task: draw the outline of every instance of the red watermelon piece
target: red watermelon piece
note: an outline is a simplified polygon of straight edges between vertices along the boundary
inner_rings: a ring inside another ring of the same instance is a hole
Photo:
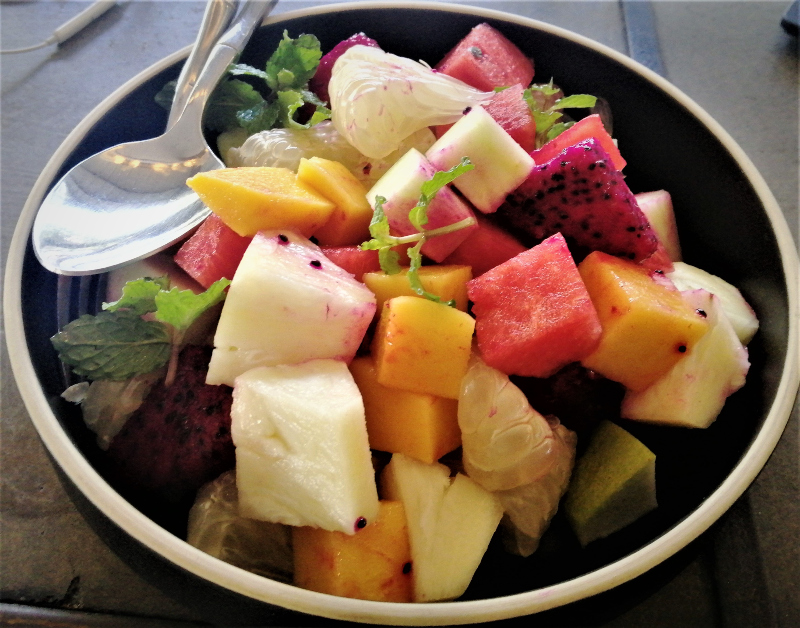
[[[468,297],[473,303],[472,311],[476,319],[476,334],[480,353],[487,364],[507,374],[545,378],[550,376],[567,364],[580,360],[590,354],[598,344],[602,330],[597,314],[564,239],[559,233],[467,283]]]
[[[477,220],[477,229],[472,232],[465,241],[450,254],[442,263],[448,265],[471,265],[473,277],[477,277],[528,249],[520,241],[500,227],[495,225],[483,215],[478,213],[474,216]]]
[[[215,214],[211,214],[198,229],[181,247],[175,256],[175,262],[206,289],[220,278],[232,278],[252,238],[240,236],[226,225]]]
[[[594,114],[584,118],[562,133],[546,143],[538,150],[531,152],[531,156],[537,164],[542,164],[555,158],[565,149],[582,141],[594,138],[608,154],[615,169],[622,171],[627,162],[622,156],[613,139],[606,130],[599,115]]]
[[[378,253],[376,250],[363,250],[358,246],[331,246],[320,246],[324,255],[337,266],[354,275],[355,279],[362,282],[363,274],[369,272],[376,272],[381,270]]]
[[[534,75],[534,63],[522,53],[519,48],[498,31],[485,22],[477,26],[443,58],[436,67],[438,71],[458,79],[482,91],[491,91],[496,87],[505,87],[517,84],[529,86]]]
[[[559,232],[566,237],[576,254],[597,250],[638,262],[651,256],[657,250],[658,238],[619,171],[613,168],[612,159],[595,138],[591,138],[568,148],[546,163],[535,166],[529,176],[498,210],[497,215],[537,240],[541,240]]]

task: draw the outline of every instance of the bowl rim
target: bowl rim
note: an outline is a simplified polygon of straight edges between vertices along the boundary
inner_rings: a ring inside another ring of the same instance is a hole
[[[543,588],[503,597],[438,603],[434,605],[375,602],[336,597],[310,591],[257,576],[209,556],[158,526],[113,490],[84,457],[60,425],[39,384],[27,346],[22,316],[21,287],[23,264],[35,214],[49,186],[63,164],[90,129],[120,101],[146,81],[188,56],[191,45],[177,51],[134,76],[98,104],[73,130],[54,153],[35,182],[20,215],[9,247],[4,280],[4,318],[10,363],[26,409],[48,451],[77,488],[109,519],[133,538],[181,568],[215,584],[248,597],[296,611],[342,620],[403,625],[463,624],[503,619],[539,612],[603,592],[642,574],[676,553],[704,532],[741,496],[767,462],[789,419],[800,380],[800,356],[790,348],[800,345],[800,262],[786,219],[762,176],[736,142],[705,110],[666,79],[610,47],[573,32],[534,19],[485,8],[438,2],[368,1],[326,5],[291,11],[268,18],[263,24],[277,24],[300,17],[344,11],[400,9],[435,10],[504,21],[549,33],[580,44],[629,68],[682,105],[715,136],[735,160],[760,199],[775,236],[786,281],[789,307],[788,352],[774,402],[761,428],[730,474],[704,502],[677,524],[639,550],[587,574]]]

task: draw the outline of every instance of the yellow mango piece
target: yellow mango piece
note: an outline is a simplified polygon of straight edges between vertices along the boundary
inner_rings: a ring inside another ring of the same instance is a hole
[[[363,397],[370,448],[391,453],[402,453],[426,463],[433,463],[446,454],[458,448],[461,443],[461,435],[458,423],[458,401],[423,393],[412,392],[384,386],[377,381],[377,373],[372,356],[355,358],[349,368]]]
[[[434,395],[450,399],[458,399],[461,381],[467,369],[475,320],[466,313],[443,304],[416,297],[401,296],[388,300],[384,304],[371,348],[377,371],[377,381],[385,386]]]
[[[587,256],[578,268],[598,314],[603,330],[598,348],[582,361],[583,365],[635,391],[642,390],[657,380],[692,350],[693,346],[708,329],[708,323],[683,298],[679,292],[654,281],[647,270],[628,261],[597,251]]]
[[[296,175],[290,170],[283,168],[257,167],[243,167],[216,170],[200,173],[189,179],[187,183],[199,196],[202,201],[228,226],[242,236],[254,236],[259,230],[278,229],[287,229],[308,237],[328,220],[334,209],[334,204],[304,183],[297,181]]]
[[[457,310],[466,311],[468,303],[466,284],[472,277],[471,267],[459,265],[422,266],[417,272],[424,289],[429,292],[437,295],[444,301],[455,300]],[[377,303],[376,313],[380,314],[384,302],[398,296],[418,296],[411,288],[407,275],[408,269],[404,268],[399,274],[387,275],[384,271],[365,273],[362,280],[371,291],[376,295]]]
[[[372,219],[373,211],[367,200],[367,188],[341,163],[316,157],[310,159],[302,158],[297,173],[297,180],[314,189],[336,205],[327,222],[316,230],[313,235],[321,245],[332,245],[337,246],[358,244],[369,239],[369,225]]]
[[[405,511],[402,503],[398,501],[380,501],[378,518],[350,535],[337,531],[331,531],[310,527],[293,527],[294,584],[302,588],[338,596],[367,600],[393,602],[412,602],[411,557]]]

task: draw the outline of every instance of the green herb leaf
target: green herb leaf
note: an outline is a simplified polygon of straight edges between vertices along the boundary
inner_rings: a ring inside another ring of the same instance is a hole
[[[591,108],[595,106],[597,99],[595,96],[584,94],[577,94],[568,96],[558,100],[553,107],[554,108],[562,109],[571,108]]]
[[[147,373],[166,364],[170,357],[171,349],[171,339],[169,329],[160,322],[146,321],[129,310],[101,311],[96,316],[84,315],[68,324],[50,340],[64,363],[70,365],[75,373],[90,379],[124,380],[139,374]]]
[[[203,313],[211,307],[225,299],[225,288],[231,284],[230,280],[223,278],[213,283],[204,293],[196,294],[190,290],[181,290],[173,288],[169,291],[161,291],[155,297],[157,320],[172,325],[176,330],[184,331]]]
[[[382,270],[388,275],[398,274],[402,270],[399,261],[400,256],[398,252],[389,247],[384,247],[379,249],[379,262]]]
[[[211,97],[205,113],[204,120],[206,126],[213,131],[223,132],[240,126],[237,112],[254,108],[265,103],[264,99],[249,83],[236,79],[229,79],[221,83],[215,90]]]
[[[459,163],[448,170],[436,172],[433,177],[422,184],[420,197],[418,203],[409,213],[409,218],[414,227],[421,230],[428,221],[427,216],[427,209],[430,203],[441,189],[453,181],[459,176],[473,169],[474,166],[467,157],[463,157]]]
[[[303,88],[316,71],[322,55],[319,41],[314,35],[304,34],[295,39],[290,38],[287,31],[284,31],[283,37],[276,50],[266,64],[266,81],[269,87],[274,91],[295,90]]]
[[[259,78],[266,81],[268,80],[268,73],[246,64],[231,64],[228,68],[228,73],[234,76],[250,76]]]
[[[169,288],[169,279],[166,275],[155,279],[145,278],[127,282],[122,288],[122,296],[118,301],[103,304],[101,309],[109,311],[116,311],[120,309],[126,309],[137,315],[156,311],[155,297],[161,291]]]
[[[264,130],[268,130],[274,127],[280,115],[280,106],[276,101],[269,102],[263,100],[250,108],[241,110],[236,113],[236,117],[238,124],[250,134],[254,134]]]
[[[548,141],[556,137],[565,131],[569,128],[574,125],[574,122],[558,122],[546,131],[546,137]]]

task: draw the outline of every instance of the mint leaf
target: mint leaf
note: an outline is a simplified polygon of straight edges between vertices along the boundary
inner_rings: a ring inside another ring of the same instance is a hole
[[[68,324],[50,339],[62,362],[71,366],[76,374],[92,379],[123,380],[152,371],[166,364],[171,355],[171,339],[169,331],[162,323],[144,320],[130,311],[120,310],[112,312],[102,311],[95,316],[84,315]]]
[[[401,267],[399,263],[399,253],[388,247],[379,249],[379,262],[382,270],[388,275],[393,275],[401,272]]]
[[[269,102],[263,100],[250,108],[241,110],[237,112],[236,117],[238,124],[250,134],[254,134],[264,130],[268,130],[274,127],[279,117],[280,109],[277,102]]]
[[[556,137],[565,131],[569,128],[574,125],[574,122],[558,122],[546,131],[546,137],[548,141]]]
[[[414,227],[421,230],[428,221],[427,216],[427,209],[430,203],[439,191],[445,186],[453,181],[459,176],[473,169],[474,166],[467,157],[463,157],[459,163],[448,170],[436,172],[430,180],[424,182],[421,187],[421,192],[419,200],[417,204],[409,213],[409,219]]]
[[[126,309],[138,315],[156,311],[155,297],[162,290],[166,290],[169,286],[169,279],[166,275],[155,279],[145,278],[127,282],[123,287],[121,299],[114,302],[102,304],[102,310],[115,311],[121,309]]]
[[[284,31],[283,38],[278,47],[266,64],[266,83],[274,91],[294,90],[303,88],[315,73],[322,55],[319,41],[314,35],[302,34],[296,39],[289,38],[288,31]]]
[[[221,83],[215,90],[211,97],[204,116],[204,123],[211,130],[221,132],[239,127],[240,125],[237,115],[240,111],[253,108],[265,102],[263,96],[248,83],[237,79],[230,79]]]
[[[597,98],[593,96],[585,94],[576,94],[558,100],[553,107],[561,109],[572,108],[591,108],[595,106]]]
[[[252,66],[245,64],[231,64],[228,68],[228,73],[234,76],[250,76],[259,78],[267,81],[268,77],[267,73]]]
[[[169,291],[162,291],[155,296],[155,303],[157,307],[156,314],[157,320],[172,325],[177,331],[184,331],[205,311],[225,299],[225,290],[231,281],[224,278],[214,282],[204,293],[196,294],[190,290],[181,290],[174,288]]]
[[[294,117],[296,113],[305,103],[301,93],[297,91],[289,90],[285,90],[277,92],[277,100],[279,107],[279,120],[283,128],[293,128],[300,129],[309,127],[295,121]]]

